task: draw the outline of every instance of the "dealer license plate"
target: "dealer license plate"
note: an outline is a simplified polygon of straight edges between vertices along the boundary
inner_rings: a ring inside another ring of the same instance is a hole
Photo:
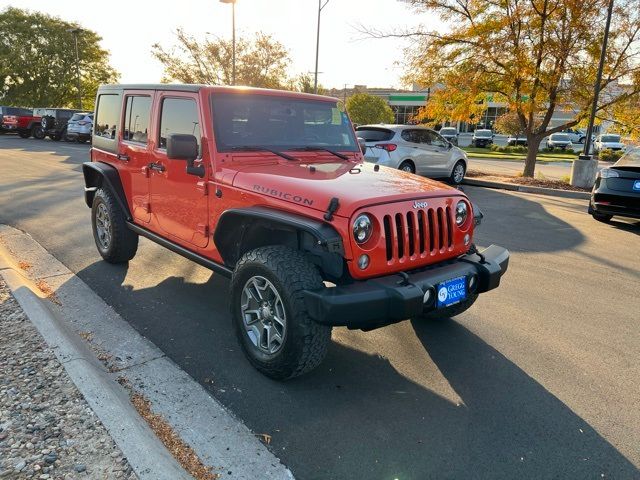
[[[437,308],[444,308],[456,304],[466,299],[467,292],[466,283],[466,277],[462,276],[440,283],[437,287]]]
[[[640,180],[636,180],[633,185],[633,190],[636,191],[640,191]]]

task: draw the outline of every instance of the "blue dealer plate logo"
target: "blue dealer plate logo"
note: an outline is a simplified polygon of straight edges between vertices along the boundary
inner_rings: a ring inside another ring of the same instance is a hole
[[[456,304],[466,299],[466,277],[463,276],[452,279],[439,284],[437,287],[437,307],[440,308]]]
[[[636,180],[634,183],[633,188],[634,191],[640,191],[640,180]]]

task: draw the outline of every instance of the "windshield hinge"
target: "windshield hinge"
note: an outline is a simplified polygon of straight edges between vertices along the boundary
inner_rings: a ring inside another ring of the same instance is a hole
[[[337,197],[333,197],[330,201],[324,217],[325,220],[330,221],[333,219],[333,215],[337,210],[339,207],[339,200]]]

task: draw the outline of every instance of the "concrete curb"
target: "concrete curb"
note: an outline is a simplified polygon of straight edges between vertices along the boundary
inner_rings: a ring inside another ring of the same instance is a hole
[[[140,479],[187,480],[192,478],[177,462],[130,403],[128,394],[117,382],[110,377],[93,353],[77,334],[73,333],[47,306],[47,302],[35,294],[21,275],[7,264],[0,251],[0,273],[27,316],[43,337],[65,369],[69,376],[126,457],[133,470]]]
[[[136,391],[140,392],[150,401],[153,412],[162,415],[175,431],[196,453],[205,464],[230,479],[292,480],[294,475],[266,448],[248,428],[151,342],[140,334],[81,280],[50,254],[29,235],[6,225],[0,225],[0,259],[4,251],[5,261],[14,267],[2,270],[3,276],[7,271],[18,277],[29,276],[31,281],[44,280],[54,293],[59,304],[35,297],[48,311],[56,316],[59,327],[56,331],[66,331],[76,339],[64,348],[55,348],[56,354],[64,351],[64,360],[83,359],[80,363],[91,364],[113,383],[120,377],[124,377]],[[156,464],[152,456],[148,455],[150,472],[136,470],[131,449],[119,443],[115,433],[96,411],[141,479],[190,478],[174,474]],[[90,333],[92,347],[109,358],[109,372],[100,364],[86,342],[77,335],[81,332]],[[127,397],[120,400],[97,395],[94,401],[112,406],[112,402],[126,402],[131,409],[128,396],[117,382],[116,387]],[[18,260],[28,262],[32,266],[23,272],[17,265]],[[42,334],[48,342],[57,335],[48,331]],[[80,385],[93,381],[87,378],[79,378]],[[117,418],[116,429],[121,428],[124,422]],[[149,428],[148,436],[159,442]]]
[[[480,180],[469,178],[465,178],[462,183],[466,185],[520,192],[546,195],[566,198],[583,199],[590,199],[590,192],[582,192],[556,189],[541,187],[537,187],[492,181]]]

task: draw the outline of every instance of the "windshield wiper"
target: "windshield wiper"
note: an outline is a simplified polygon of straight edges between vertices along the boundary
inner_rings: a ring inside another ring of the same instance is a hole
[[[230,149],[233,151],[266,151],[272,153],[281,157],[287,160],[294,161],[298,161],[296,158],[279,151],[263,146],[248,145],[246,146],[234,146]]]
[[[345,155],[328,148],[316,146],[307,146],[305,147],[301,147],[292,149],[292,150],[309,151],[325,151],[331,154],[344,160],[349,160],[349,157]]]

